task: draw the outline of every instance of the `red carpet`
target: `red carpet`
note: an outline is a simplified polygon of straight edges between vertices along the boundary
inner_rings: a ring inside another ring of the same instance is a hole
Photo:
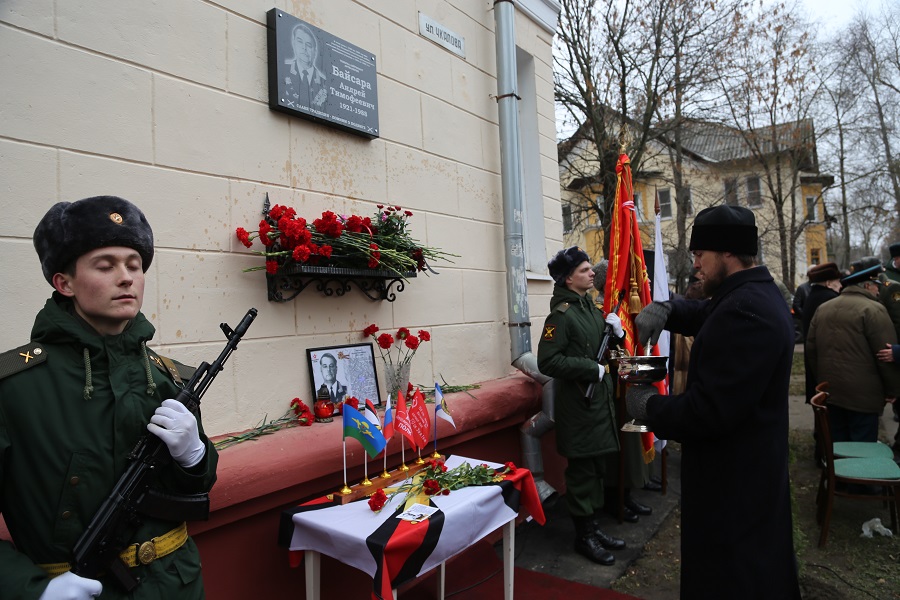
[[[448,561],[446,569],[446,597],[461,600],[497,600],[503,598],[503,578],[502,561],[489,543],[482,541],[460,555]],[[605,589],[569,581],[542,573],[515,568],[514,597],[518,600],[640,600],[632,596]],[[403,600],[435,600],[437,596],[437,574],[433,573],[400,589],[399,597]]]

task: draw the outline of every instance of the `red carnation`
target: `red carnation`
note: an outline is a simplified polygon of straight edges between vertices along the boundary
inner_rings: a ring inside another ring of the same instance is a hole
[[[515,464],[512,462],[506,462],[505,465],[508,472],[516,472],[517,468]]]
[[[266,272],[269,274],[276,274],[278,270],[278,265],[277,261],[273,260],[266,260]]]
[[[345,399],[344,402],[345,403],[358,410],[359,406],[359,401],[356,397],[350,396]]]
[[[394,342],[394,338],[388,333],[384,333],[377,337],[376,341],[380,347],[387,350],[392,346]]]
[[[422,342],[427,342],[431,340],[430,333],[426,330],[420,330],[419,329],[418,334],[419,337]]]
[[[414,336],[408,336],[404,342],[406,346],[410,349],[415,351],[418,347],[420,342],[418,338]]]
[[[239,227],[236,231],[236,235],[239,240],[244,246],[248,248],[252,246],[252,243],[249,238],[249,234],[245,228]]]
[[[318,252],[319,255],[325,258],[330,258],[333,250],[332,246],[327,245],[323,245],[319,247]]]
[[[441,491],[441,486],[436,480],[432,479],[426,479],[423,484],[423,492],[427,495],[435,495]]]
[[[294,248],[292,254],[292,258],[297,262],[306,262],[309,258],[311,254],[310,248],[306,245],[301,245]]]
[[[397,338],[402,340],[407,338],[410,334],[410,330],[406,327],[402,327],[398,329],[397,334]]]
[[[260,239],[265,246],[271,246],[274,242],[270,235],[273,230],[271,226],[266,220],[262,220],[259,224],[259,233]]]
[[[383,489],[379,489],[368,499],[368,504],[371,510],[376,513],[380,511],[386,504],[388,499],[386,494]]]
[[[374,335],[375,333],[379,331],[379,328],[374,324],[372,324],[368,326],[363,330],[363,335],[366,337]]]
[[[285,206],[275,204],[268,212],[269,217],[276,221],[277,221],[283,216],[285,211]]]

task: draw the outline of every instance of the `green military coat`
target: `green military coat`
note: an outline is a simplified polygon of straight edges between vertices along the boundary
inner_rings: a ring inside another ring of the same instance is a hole
[[[555,379],[555,420],[557,447],[561,455],[571,458],[597,456],[617,452],[619,448],[614,405],[612,379],[608,373],[595,386],[591,400],[584,398],[588,385],[598,380],[597,355],[605,327],[603,314],[586,295],[581,296],[565,287],[555,285],[551,303],[551,311],[545,321],[538,350],[538,364],[540,372]]]
[[[70,302],[55,293],[36,317],[30,344],[6,354],[0,364],[7,376],[0,380],[0,508],[15,544],[0,539],[0,598],[39,599],[49,580],[38,564],[70,562],[75,542],[125,469],[128,455],[139,438],[147,433],[146,426],[159,403],[180,391],[175,382],[149,359],[144,346],[156,330],[140,313],[121,335],[100,336],[72,314]],[[192,539],[177,551],[150,564],[131,569],[143,581],[130,597],[119,590],[110,578],[104,576],[102,598],[190,598],[203,596],[199,556]],[[209,491],[215,480],[217,453],[201,429],[201,438],[208,446],[202,463],[186,471],[174,462],[160,470],[157,487],[171,492],[198,493]],[[134,536],[134,542],[145,541],[174,529],[179,523],[147,519]],[[21,358],[22,364],[11,369],[9,361]]]

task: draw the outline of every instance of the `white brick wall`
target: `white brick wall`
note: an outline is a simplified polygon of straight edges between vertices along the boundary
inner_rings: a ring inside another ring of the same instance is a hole
[[[487,380],[511,373],[507,316],[495,70],[494,14],[481,0],[292,0],[264,1],[138,0],[63,2],[48,0],[7,0],[0,5],[0,80],[6,82],[0,100],[0,212],[0,300],[7,314],[1,351],[27,341],[33,317],[50,294],[31,243],[33,228],[52,203],[100,194],[120,194],[142,207],[155,230],[157,253],[149,272],[143,311],[157,328],[155,344],[161,352],[193,364],[216,357],[224,341],[219,322],[235,325],[250,305],[259,308],[259,317],[204,402],[204,420],[211,435],[241,430],[282,414],[293,396],[312,401],[305,348],[364,342],[359,331],[373,321],[385,330],[403,326],[431,329],[434,341],[422,346],[413,361],[412,380],[424,384],[439,375],[456,384]],[[435,265],[441,275],[412,279],[395,303],[370,301],[355,288],[345,297],[328,298],[309,288],[290,304],[267,302],[264,273],[241,271],[263,262],[234,239],[235,227],[255,228],[267,192],[272,203],[290,204],[310,220],[325,210],[372,215],[378,203],[399,204],[413,211],[412,234],[423,242],[460,255],[453,264]],[[369,140],[268,109],[265,12],[274,6],[377,55],[380,139]],[[559,193],[554,140],[550,34],[519,12],[516,17],[518,46],[535,56],[544,202],[549,223],[558,222]],[[466,38],[465,60],[418,35],[418,10]],[[529,284],[534,340],[547,309],[549,283],[534,280]]]

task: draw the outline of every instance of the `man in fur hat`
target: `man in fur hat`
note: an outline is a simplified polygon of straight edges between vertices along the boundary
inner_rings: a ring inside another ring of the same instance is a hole
[[[54,290],[34,322],[30,342],[0,356],[0,504],[13,541],[0,541],[0,596],[39,600],[105,598],[203,598],[199,553],[182,520],[138,515],[140,523],[119,556],[140,584],[128,594],[108,572],[95,580],[79,576],[70,570],[74,546],[128,464],[128,454],[148,431],[164,442],[173,460],[159,469],[152,487],[170,495],[203,494],[214,485],[218,454],[204,434],[199,420],[181,403],[172,399],[181,389],[162,362],[167,361],[177,373],[182,367],[147,350],[155,329],[141,312],[146,272],[154,256],[152,229],[138,207],[120,197],[102,196],[54,204],[39,223],[33,236],[44,277]]]
[[[558,252],[548,264],[549,272],[555,283],[550,304],[550,312],[545,321],[538,349],[538,367],[543,374],[554,378],[556,435],[558,452],[569,460],[565,475],[567,491],[565,497],[569,513],[574,521],[576,532],[574,547],[576,552],[599,564],[612,565],[616,559],[609,551],[625,548],[625,542],[604,533],[598,525],[604,503],[604,479],[607,457],[619,451],[612,378],[597,357],[607,323],[611,326],[614,340],[624,339],[624,332],[619,316],[612,314],[604,316],[586,293],[593,288],[594,275],[588,255],[578,247],[572,247]],[[595,383],[592,396],[586,399],[586,390]]]
[[[767,268],[756,265],[758,235],[753,212],[743,207],[723,205],[701,210],[694,219],[689,246],[705,300],[676,299],[648,304],[635,320],[638,338],[644,345],[655,343],[663,329],[693,337],[685,392],[663,397],[650,385],[631,385],[625,394],[630,415],[644,420],[659,438],[682,442],[682,545],[681,598],[698,600],[779,598],[783,600],[799,600],[800,596],[793,542],[788,467],[788,390],[794,345],[791,313]]]

